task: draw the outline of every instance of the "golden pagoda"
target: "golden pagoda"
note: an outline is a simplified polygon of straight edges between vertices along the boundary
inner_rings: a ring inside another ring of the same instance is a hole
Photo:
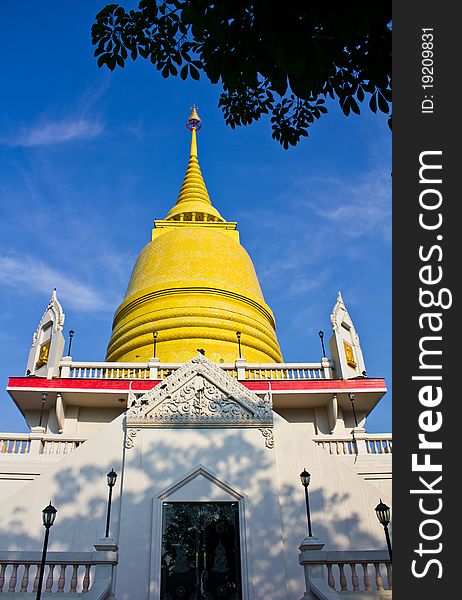
[[[275,321],[271,310],[265,302],[251,259],[241,244],[235,222],[227,222],[212,205],[198,162],[196,134],[203,125],[194,106],[186,125],[192,136],[189,162],[181,189],[176,203],[164,219],[154,221],[151,241],[142,250],[134,267],[124,300],[115,313],[112,335],[108,347],[106,361],[146,362],[153,357],[155,340],[156,356],[162,362],[187,362],[200,350],[213,362],[234,362],[238,355],[238,337],[243,358],[250,362],[283,362],[275,331]]]

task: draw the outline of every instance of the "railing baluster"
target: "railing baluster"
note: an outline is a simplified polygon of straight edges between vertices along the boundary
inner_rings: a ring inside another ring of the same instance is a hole
[[[57,592],[63,593],[64,592],[65,582],[65,576],[66,564],[61,564],[60,567],[60,572],[58,581],[58,585]]]
[[[85,567],[85,574],[83,579],[83,583],[82,592],[87,592],[89,588],[90,584],[90,572],[91,566],[92,565],[88,564]]]
[[[387,577],[388,589],[391,590],[393,589],[392,584],[392,567],[391,563],[386,562],[385,564],[387,572]]]
[[[382,577],[380,571],[380,565],[378,562],[374,562],[375,572],[376,578],[375,576],[377,590],[380,591],[384,591],[384,587]]]
[[[36,574],[34,579],[33,588],[33,592],[37,592],[38,588],[38,584],[40,575],[40,570],[41,566],[40,564],[36,564]]]
[[[70,590],[68,590],[72,593],[76,593],[77,589],[77,584],[78,580],[77,573],[79,565],[77,564],[72,564],[73,570],[70,583]]]
[[[1,566],[0,571],[0,592],[3,592],[3,588],[5,580],[5,572],[8,565],[7,563],[3,563]]]
[[[18,564],[14,564],[9,583],[8,592],[15,592],[16,588],[17,580],[17,576]]]
[[[372,587],[371,580],[368,570],[368,563],[362,563],[363,572],[364,582],[365,591],[372,591]]]
[[[48,576],[46,580],[46,587],[45,591],[47,592],[51,592],[52,590],[53,585],[54,581],[54,569],[55,565],[50,563],[48,572]]]
[[[333,575],[332,567],[333,567],[332,563],[327,563],[327,567],[328,575],[327,580],[328,578],[328,584],[331,588],[335,590],[335,579]]]
[[[356,564],[354,563],[350,563],[351,572],[352,576],[352,583],[353,591],[359,591],[360,587],[359,586],[359,580],[356,571]]]
[[[340,581],[341,591],[347,591],[347,582],[344,571],[344,564],[342,563],[338,563],[338,565],[340,573]]]
[[[24,570],[21,582],[20,592],[27,592],[28,587],[29,583],[29,572],[31,564],[30,563],[24,565]]]

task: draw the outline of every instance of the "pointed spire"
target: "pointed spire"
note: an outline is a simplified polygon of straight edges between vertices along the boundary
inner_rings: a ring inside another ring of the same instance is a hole
[[[194,104],[191,110],[191,113],[187,121],[186,126],[192,133],[191,144],[190,156],[195,156],[197,159],[197,146],[196,131],[200,130],[202,126],[202,122],[197,112],[197,108]]]
[[[201,171],[198,160],[197,141],[196,135],[202,126],[202,122],[198,114],[195,104],[186,123],[187,129],[191,131],[191,139],[190,156],[188,165],[181,189],[175,205],[169,212],[165,219],[171,219],[178,215],[187,213],[202,214],[209,215],[210,219],[206,220],[216,220],[223,221],[222,217],[212,205]]]

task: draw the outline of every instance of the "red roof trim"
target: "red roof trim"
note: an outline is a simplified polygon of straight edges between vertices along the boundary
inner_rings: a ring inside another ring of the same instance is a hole
[[[158,385],[159,380],[86,379],[68,379],[60,378],[50,379],[34,377],[10,377],[7,390],[40,390],[53,389],[83,391],[128,391],[130,386],[133,391],[146,391]],[[340,392],[345,391],[382,391],[386,390],[384,378],[362,378],[346,380],[333,379],[317,380],[283,380],[241,381],[248,389],[256,392],[270,390],[275,391],[301,391],[310,392],[335,391]]]

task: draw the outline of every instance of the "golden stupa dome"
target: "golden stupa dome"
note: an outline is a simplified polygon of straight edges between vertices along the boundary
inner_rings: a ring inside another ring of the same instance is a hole
[[[190,159],[182,187],[176,203],[164,220],[155,221],[151,242],[142,250],[134,267],[124,300],[115,314],[112,334],[107,353],[107,361],[147,362],[154,354],[154,334],[156,338],[156,356],[163,362],[186,362],[202,348],[210,360],[217,362],[233,362],[238,356],[238,331],[240,338],[243,358],[250,362],[281,362],[282,358],[276,336],[274,318],[270,308],[265,303],[251,259],[240,243],[235,223],[226,222],[212,205],[197,159],[196,132],[202,126],[195,107],[187,123],[192,135]]]

